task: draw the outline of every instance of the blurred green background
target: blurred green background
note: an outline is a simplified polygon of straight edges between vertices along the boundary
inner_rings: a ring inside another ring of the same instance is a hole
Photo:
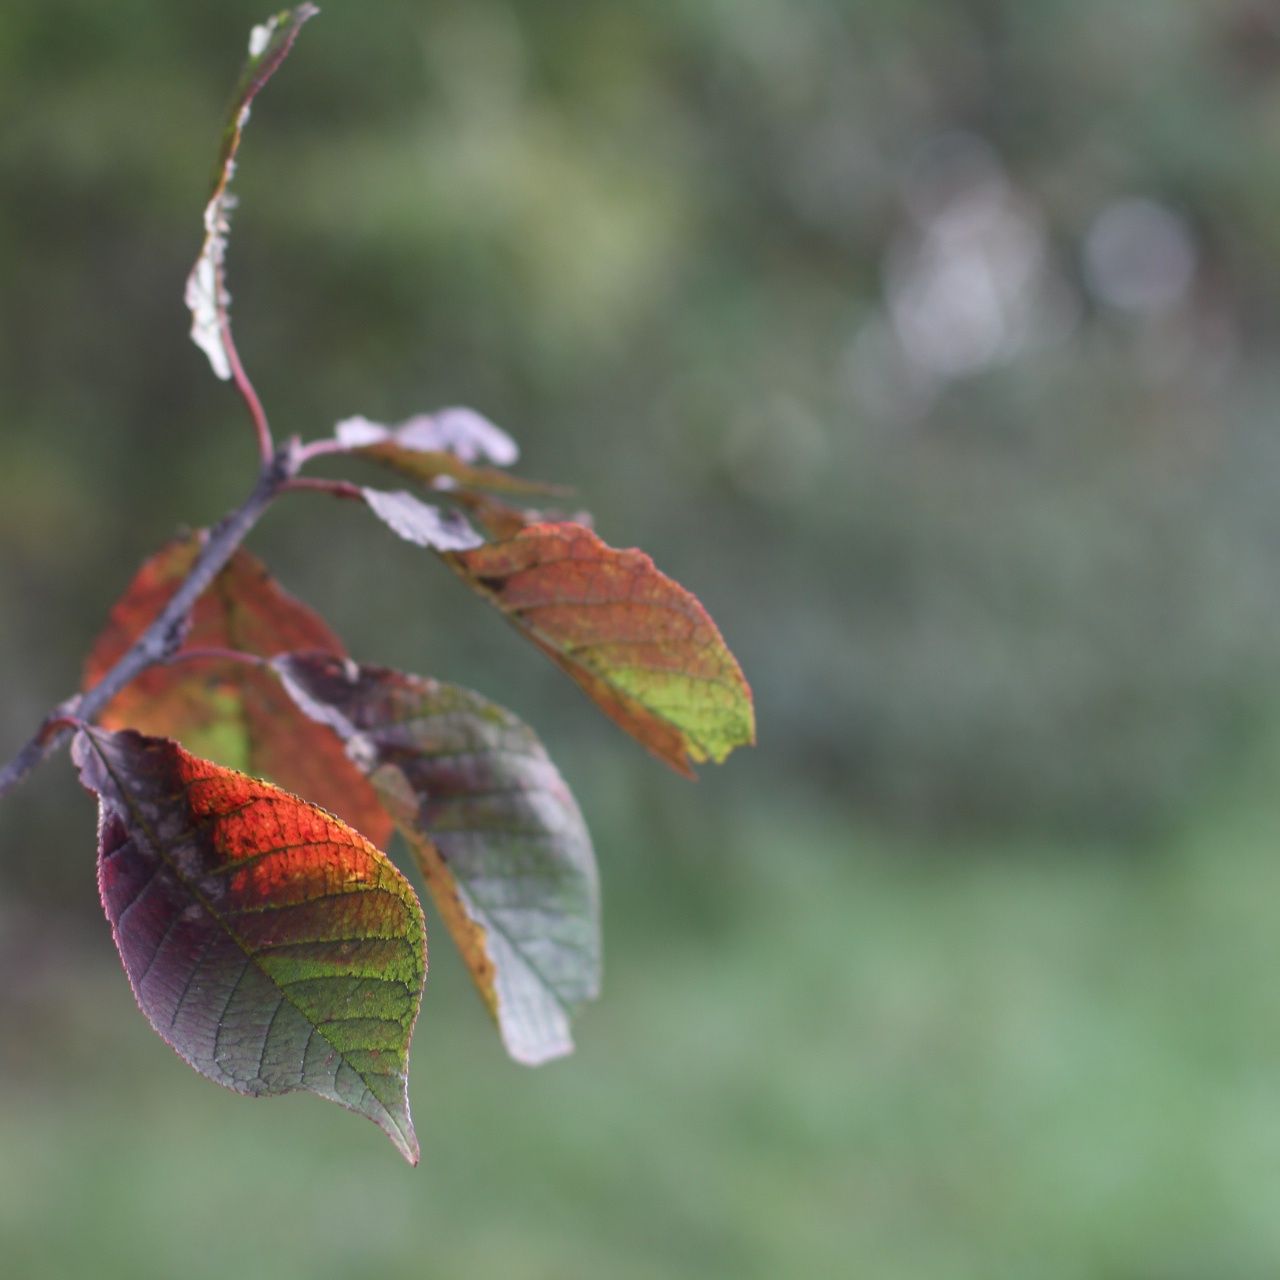
[[[827,1277],[1229,1280],[1280,1275],[1280,591],[1280,216],[1280,5],[1269,0],[658,0],[630,7],[588,0],[330,0],[257,106],[242,157],[230,267],[238,343],[279,432],[317,436],[354,412],[385,421],[454,402],[478,407],[521,441],[526,473],[572,483],[612,544],[641,546],[708,604],[756,687],[762,744],[688,786],[645,756],[440,567],[348,505],[300,495],[270,513],[250,545],[365,658],[477,686],[537,725],[579,796],[598,843],[606,900],[607,993],[579,1022],[577,1056],[533,1073],[508,1064],[439,928],[411,1077],[424,1164],[409,1172],[373,1127],[308,1097],[248,1103],[185,1071],[136,1013],[95,897],[92,805],[57,761],[0,805],[0,1269],[20,1277]],[[198,245],[213,145],[257,5],[8,0],[0,12],[0,756],[76,683],[82,654],[136,565],[180,525],[212,522],[248,490],[255,451],[238,402],[187,339],[181,286]]]

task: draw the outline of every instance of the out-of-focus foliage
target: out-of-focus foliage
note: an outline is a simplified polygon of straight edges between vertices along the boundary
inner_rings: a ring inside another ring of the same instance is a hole
[[[1247,737],[1278,673],[1271,342],[1280,278],[1274,191],[1280,26],[1266,3],[872,3],[766,0],[648,5],[406,2],[329,7],[260,121],[236,182],[242,203],[229,265],[241,348],[280,429],[319,434],[355,407],[392,421],[437,403],[472,403],[519,435],[531,474],[565,475],[591,495],[606,540],[644,546],[703,597],[753,674],[770,746],[767,777],[806,779],[910,822],[1034,823],[1108,832],[1157,830]],[[249,438],[231,392],[209,385],[184,341],[180,296],[226,81],[254,8],[13,2],[0,18],[2,317],[4,595],[32,606],[7,611],[0,656],[18,663],[54,625],[29,684],[1,713],[8,739],[20,736],[64,672],[123,571],[180,520],[207,520],[239,496]],[[347,517],[323,571],[304,564],[299,521],[272,521],[275,558],[296,551],[291,584],[322,599],[362,657],[422,667],[398,591],[389,588],[365,625],[335,604],[334,585],[369,579],[370,545]],[[465,679],[505,646],[471,639],[476,613],[463,613],[462,640],[432,633],[431,650]],[[122,521],[116,498],[125,487],[147,506]],[[87,556],[88,596],[62,585]]]
[[[472,404],[521,441],[524,472],[576,483],[610,546],[639,545],[708,606],[755,686],[762,746],[704,778],[695,793],[615,734],[445,569],[350,507],[302,497],[272,513],[253,539],[287,588],[324,612],[358,658],[478,687],[537,726],[583,803],[608,886],[609,999],[580,1026],[575,1060],[514,1080],[448,946],[433,950],[432,1000],[460,1002],[420,1027],[412,1082],[425,1162],[409,1179],[375,1139],[358,1169],[345,1119],[295,1109],[307,1169],[234,1100],[169,1068],[123,991],[93,889],[85,807],[65,767],[49,767],[0,807],[0,941],[13,981],[0,989],[0,1071],[0,1239],[20,1274],[262,1275],[351,1273],[746,1277],[854,1272],[919,1277],[1271,1276],[1280,1250],[1273,1190],[1279,1165],[1274,757],[1223,792],[1275,705],[1280,665],[1280,386],[1271,349],[1280,329],[1280,10],[1269,0],[429,0],[330,1],[252,122],[228,267],[240,349],[281,433],[321,434],[356,412],[390,424],[437,405]],[[5,0],[0,18],[0,671],[0,741],[15,745],[76,681],[87,644],[138,564],[182,524],[206,525],[243,496],[255,457],[240,405],[187,340],[183,296],[229,81],[267,5]],[[373,1252],[352,1243],[349,1216],[398,1196],[407,1230]],[[67,911],[84,917],[85,966],[63,967]],[[133,1089],[157,1117],[146,1131],[110,1105]],[[199,1146],[208,1166],[197,1187],[182,1175],[181,1149]],[[905,847],[892,822],[925,829]]]

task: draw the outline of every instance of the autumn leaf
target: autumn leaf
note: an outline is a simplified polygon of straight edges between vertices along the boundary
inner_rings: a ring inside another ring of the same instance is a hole
[[[469,690],[429,679],[319,655],[281,655],[272,664],[299,705],[337,732],[370,777],[413,849],[433,897],[513,1058],[532,1065],[572,1051],[569,1020],[573,1007],[598,995],[600,978],[599,890],[593,850],[581,813],[568,788],[533,731],[515,716]]]
[[[158,1034],[199,1073],[239,1093],[270,1096],[303,1089],[365,1115],[383,1130],[409,1162],[417,1163],[419,1151],[407,1102],[408,1051],[425,977],[425,935],[421,909],[410,886],[377,847],[337,818],[283,790],[195,756],[166,739],[84,726],[71,748],[83,782],[99,799],[99,887],[115,941],[140,1008]]]
[[[660,572],[642,551],[611,549],[589,529],[573,522],[528,525],[507,539],[444,557],[460,574],[595,699],[604,712],[663,761],[686,776],[694,777],[691,762],[722,761],[735,747],[755,742],[754,713],[750,690],[737,663],[705,609],[693,595]]]
[[[591,513],[581,509],[570,511],[515,506],[488,493],[467,489],[454,492],[450,496],[491,539],[504,540],[514,537],[525,528],[533,524],[569,522],[592,528],[595,521]]]
[[[518,447],[511,437],[477,411],[463,407],[449,407],[430,414],[418,414],[395,427],[388,427],[360,416],[344,419],[335,427],[335,437],[353,448],[389,443],[414,453],[446,452],[465,463],[489,462],[499,466],[510,466],[519,459]]]
[[[439,551],[454,551],[477,547],[483,543],[483,539],[460,512],[426,503],[405,491],[389,492],[366,487],[360,491],[370,510],[400,537],[417,545]]]
[[[230,111],[219,149],[212,192],[204,213],[204,237],[201,250],[186,283],[185,302],[192,315],[191,338],[206,354],[217,378],[230,380],[235,354],[228,337],[230,296],[225,283],[225,261],[230,214],[234,201],[228,189],[235,166],[235,158],[254,98],[286,58],[303,24],[320,11],[313,4],[305,3],[275,15],[251,31],[248,57],[232,98]]]
[[[299,712],[271,674],[236,662],[203,660],[150,667],[105,707],[99,721],[108,729],[133,727],[147,733],[178,738],[193,749],[223,763],[272,780],[330,809],[384,847],[393,827],[366,779],[348,760],[339,741]],[[197,603],[180,653],[206,648],[231,649],[263,657],[294,650],[317,650],[340,655],[346,650],[320,617],[276,584],[260,561],[240,548]],[[199,534],[172,541],[145,563],[111,613],[87,660],[82,687],[93,687],[127,650],[182,583],[200,550]]]
[[[540,512],[518,507],[487,494],[473,492],[455,495],[471,517],[491,538],[502,539],[513,537],[530,524],[542,522],[546,517]]]
[[[481,415],[467,408],[447,408],[432,414],[419,415],[391,428],[359,416],[337,423],[335,437],[351,455],[362,457],[430,487],[441,489],[489,490],[529,494],[556,494],[564,491],[558,487],[517,477],[496,468],[512,465],[519,457],[515,441]]]

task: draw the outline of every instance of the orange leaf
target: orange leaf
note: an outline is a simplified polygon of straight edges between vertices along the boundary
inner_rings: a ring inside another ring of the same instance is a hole
[[[679,773],[693,777],[691,762],[722,761],[736,746],[754,743],[754,714],[749,687],[713,621],[696,597],[657,570],[650,558],[638,550],[613,550],[588,529],[575,523],[546,523],[527,526],[507,540],[444,556],[467,580],[583,688],[614,721]]]
[[[267,777],[340,815],[382,848],[390,838],[392,825],[367,780],[347,758],[338,738],[300,713],[272,675],[235,662],[203,661],[152,667],[119,694],[99,719],[106,728],[134,727],[147,733],[176,737],[224,763]],[[266,658],[285,651],[313,650],[343,656],[343,645],[318,615],[279,587],[258,560],[240,548],[196,604],[187,636],[179,651],[210,647],[234,649]],[[145,563],[114,608],[86,663],[83,687],[93,687],[137,638],[186,577],[200,549],[199,535],[172,541]]]

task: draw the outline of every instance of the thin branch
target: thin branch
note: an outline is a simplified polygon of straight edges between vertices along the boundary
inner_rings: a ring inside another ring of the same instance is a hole
[[[351,446],[336,438],[323,438],[311,442],[302,446],[299,455],[299,465],[301,466],[318,457],[341,453],[347,453],[351,451]]]
[[[338,498],[360,501],[365,501],[364,490],[358,485],[345,481],[311,477],[292,477],[281,486],[281,492],[314,492],[325,493]],[[306,453],[306,445],[301,452]]]
[[[159,614],[95,687],[66,700],[48,714],[32,737],[0,772],[0,798],[13,789],[40,763],[66,742],[72,732],[71,723],[92,721],[118,692],[146,669],[169,658],[181,645],[188,615],[203,592],[229,560],[264,511],[294,477],[298,466],[296,449],[289,445],[274,454],[262,468],[256,486],[241,506],[228,514],[211,530],[189,574]]]
[[[234,383],[249,411],[258,441],[260,459],[265,468],[273,459],[275,448],[269,423],[262,403],[240,360],[232,335],[229,313],[224,308],[221,313],[222,341]]]

